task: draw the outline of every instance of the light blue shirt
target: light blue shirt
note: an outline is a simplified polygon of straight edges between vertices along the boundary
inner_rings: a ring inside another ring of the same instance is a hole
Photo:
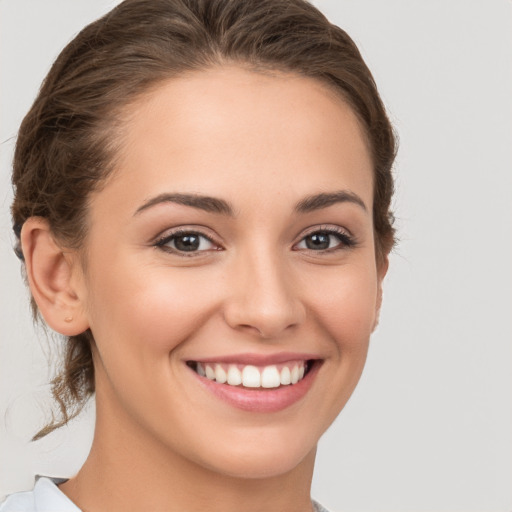
[[[36,477],[36,482],[33,491],[20,492],[9,495],[4,502],[0,503],[0,512],[81,512],[79,508],[58,488],[58,484],[65,482],[65,479],[42,477]],[[316,502],[312,501],[315,512],[328,512],[326,509]]]
[[[0,506],[0,512],[81,512],[79,508],[56,486],[61,483],[67,480],[65,479],[42,477],[36,477],[36,482],[33,491],[20,492],[9,495],[6,499]]]

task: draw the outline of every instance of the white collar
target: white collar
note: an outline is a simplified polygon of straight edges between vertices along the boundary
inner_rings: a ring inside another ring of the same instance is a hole
[[[58,484],[64,483],[67,479],[63,478],[40,476],[36,476],[36,481],[33,492],[37,512],[81,512],[79,508],[58,488]]]

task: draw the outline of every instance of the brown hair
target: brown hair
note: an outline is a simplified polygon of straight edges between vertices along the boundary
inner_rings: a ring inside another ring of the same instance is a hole
[[[394,237],[390,205],[393,189],[391,169],[395,154],[395,138],[372,76],[354,43],[344,31],[332,24],[313,6],[301,0],[138,0],[125,0],[105,16],[84,28],[60,54],[43,83],[38,96],[20,127],[15,151],[13,177],[15,196],[12,208],[15,231],[18,235],[24,221],[31,216],[40,216],[47,219],[56,238],[66,247],[79,248],[84,242],[87,228],[86,217],[88,196],[99,188],[115,166],[116,136],[122,125],[122,109],[150,88],[167,79],[189,70],[198,70],[228,62],[264,69],[278,69],[317,78],[337,90],[357,114],[367,136],[374,163],[374,226],[377,262],[381,263],[392,248]],[[94,373],[90,345],[94,340],[91,330],[66,339],[64,367],[52,382],[53,394],[60,408],[61,418],[55,419],[33,438],[39,438],[64,424],[79,413],[88,398],[94,391]],[[37,307],[32,300],[33,311],[37,314]],[[23,258],[19,245],[16,252]]]

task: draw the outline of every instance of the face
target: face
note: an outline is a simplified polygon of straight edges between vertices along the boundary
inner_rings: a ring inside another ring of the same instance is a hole
[[[95,338],[94,356],[99,418],[119,432],[135,428],[143,440],[195,464],[223,474],[252,477],[280,474],[293,469],[314,452],[317,441],[348,400],[361,374],[378,311],[381,276],[376,266],[372,218],[372,164],[362,131],[352,110],[324,85],[312,79],[289,74],[261,74],[232,66],[202,71],[166,82],[130,107],[116,171],[103,189],[91,196],[85,272],[76,279],[84,314]]]

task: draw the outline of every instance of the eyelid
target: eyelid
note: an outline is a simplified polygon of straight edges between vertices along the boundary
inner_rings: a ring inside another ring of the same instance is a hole
[[[319,232],[329,232],[341,234],[344,234],[352,238],[354,237],[350,230],[344,227],[334,224],[322,224],[307,228],[306,230],[302,232],[300,236],[300,240],[308,235],[313,234]]]
[[[195,233],[202,236],[206,237],[214,243],[221,245],[219,238],[211,229],[206,226],[195,224],[177,225],[173,227],[168,227],[160,232],[151,239],[149,243],[152,245],[156,244],[159,241],[169,237],[173,235],[182,234]]]

